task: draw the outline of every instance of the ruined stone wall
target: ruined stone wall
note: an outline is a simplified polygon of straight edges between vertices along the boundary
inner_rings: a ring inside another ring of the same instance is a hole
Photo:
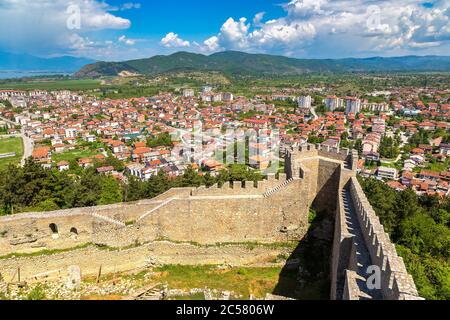
[[[96,276],[101,265],[103,275],[139,269],[151,265],[179,264],[184,265],[210,264],[238,266],[263,263],[271,261],[281,254],[286,254],[287,248],[279,247],[258,246],[250,247],[243,245],[226,245],[205,247],[182,243],[173,243],[165,241],[159,241],[131,248],[117,249],[101,249],[94,246],[50,255],[46,255],[23,257],[18,257],[10,259],[0,259],[0,270],[5,280],[10,281],[15,276],[17,282],[17,269],[20,268],[21,281],[29,282],[56,279],[60,277],[66,277],[68,267],[75,265],[79,266],[83,276]]]
[[[260,241],[260,242],[283,241],[289,239],[301,239],[307,231],[307,217],[308,205],[304,197],[296,191],[303,187],[300,179],[287,183],[285,174],[280,174],[277,180],[272,174],[266,181],[255,183],[251,182],[227,184],[221,187],[172,189],[160,196],[151,200],[141,201],[135,203],[87,208],[81,208],[44,213],[29,213],[0,218],[0,256],[13,252],[27,252],[48,249],[70,248],[80,243],[96,243],[114,246],[124,246],[162,239],[169,239],[179,241],[192,241],[202,243]],[[266,197],[265,193],[283,184],[278,191]]]

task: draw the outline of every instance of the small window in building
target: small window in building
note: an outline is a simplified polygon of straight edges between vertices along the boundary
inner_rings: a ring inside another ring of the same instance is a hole
[[[74,227],[73,226],[70,230],[70,233],[74,235],[78,235],[78,232],[76,228]]]

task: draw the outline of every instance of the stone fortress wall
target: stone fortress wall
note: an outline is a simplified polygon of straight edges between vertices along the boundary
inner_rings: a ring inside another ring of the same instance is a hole
[[[20,266],[31,280],[34,273],[43,272],[37,265],[60,269],[77,261],[87,269],[90,264],[113,262],[118,264],[125,259],[124,252],[130,252],[130,264],[122,265],[122,269],[142,266],[143,258],[136,259],[136,251],[147,257],[164,253],[146,249],[165,241],[172,243],[189,243],[199,245],[258,243],[283,242],[289,240],[300,240],[306,235],[308,228],[308,214],[311,207],[335,217],[335,228],[332,264],[332,286],[331,299],[355,299],[364,298],[363,294],[355,289],[356,276],[362,277],[352,259],[353,238],[346,222],[342,190],[346,190],[353,195],[355,203],[359,203],[361,189],[356,179],[357,154],[346,149],[328,148],[312,145],[308,145],[286,150],[285,162],[286,174],[269,175],[265,181],[227,183],[220,187],[216,185],[209,188],[174,188],[155,198],[138,202],[88,208],[80,208],[43,213],[24,213],[0,218],[0,257],[10,254],[39,252],[44,249],[53,250],[69,249],[85,244],[93,244],[103,247],[124,249],[100,253],[90,248],[48,256],[0,258],[0,272],[13,273],[15,266]],[[414,284],[404,268],[388,238],[379,236],[374,238],[372,230],[380,230],[379,222],[367,230],[366,242],[375,241],[379,247],[366,246],[381,256],[373,255],[373,261],[383,266],[383,283],[386,293],[382,298],[397,299],[417,296]],[[231,261],[248,261],[254,252],[242,253],[242,257],[228,255]],[[203,263],[221,260],[208,259],[201,251],[198,255],[191,253],[198,263]],[[178,250],[176,255],[185,259],[175,259],[178,263],[193,263]],[[374,212],[365,201],[364,206],[359,212]],[[368,214],[362,214],[361,224],[365,223]],[[165,255],[167,261],[172,261]]]
[[[378,295],[384,299],[389,300],[395,299],[406,300],[413,300],[420,299],[412,277],[407,271],[402,258],[398,256],[394,245],[390,240],[389,236],[384,230],[383,226],[380,222],[356,178],[354,176],[348,185],[357,218],[367,250],[368,256],[372,264],[378,267],[381,272],[381,288]],[[357,249],[352,244],[350,254],[349,269],[347,269],[345,277],[345,283],[344,298],[349,299],[359,299],[364,297],[364,292],[359,289],[356,269],[357,269],[355,256]],[[351,236],[351,240],[355,241],[354,236]]]

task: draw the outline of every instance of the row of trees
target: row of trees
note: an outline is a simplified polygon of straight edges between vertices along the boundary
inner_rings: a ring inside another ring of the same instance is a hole
[[[450,299],[450,199],[441,199],[437,196],[419,196],[411,189],[401,192],[397,192],[376,179],[361,179],[361,184],[369,200],[391,238],[396,243],[399,254],[404,258],[408,271],[412,274],[420,294],[427,299]]]
[[[29,211],[44,211],[109,204],[152,198],[174,187],[197,187],[201,185],[211,186],[216,183],[222,184],[228,181],[257,181],[263,178],[260,173],[250,170],[245,166],[239,165],[231,165],[228,170],[224,170],[215,177],[208,173],[201,175],[191,168],[187,169],[183,175],[176,178],[170,178],[162,172],[146,181],[139,180],[134,177],[129,177],[127,182],[121,182],[111,176],[96,173],[95,167],[81,170],[77,175],[45,169],[40,165],[28,160],[23,168],[11,165],[0,172],[0,215],[10,214]]]

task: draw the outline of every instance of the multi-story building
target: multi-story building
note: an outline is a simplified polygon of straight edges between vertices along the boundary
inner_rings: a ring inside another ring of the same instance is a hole
[[[195,93],[193,89],[184,89],[183,92],[183,96],[186,97],[194,97],[195,95]]]
[[[344,103],[343,99],[340,98],[335,96],[327,96],[324,101],[326,106],[328,110],[333,111],[344,107]]]
[[[230,102],[234,100],[234,97],[232,93],[231,93],[225,92],[227,93],[223,93],[222,96],[222,100],[226,102]]]
[[[389,111],[389,105],[386,103],[367,103],[367,102],[361,104],[361,110],[376,112],[385,112]]]
[[[360,112],[361,110],[361,100],[357,98],[353,97],[347,97],[345,100],[346,110],[346,114],[353,113],[355,114]]]
[[[307,95],[309,96],[300,96],[298,99],[298,107],[304,109],[310,109],[312,104],[312,100],[311,96]]]
[[[212,91],[212,87],[210,86],[203,86],[202,89],[202,93],[211,93]]]
[[[398,176],[398,172],[397,169],[393,168],[386,167],[380,166],[377,171],[377,177],[383,179],[396,180]]]

